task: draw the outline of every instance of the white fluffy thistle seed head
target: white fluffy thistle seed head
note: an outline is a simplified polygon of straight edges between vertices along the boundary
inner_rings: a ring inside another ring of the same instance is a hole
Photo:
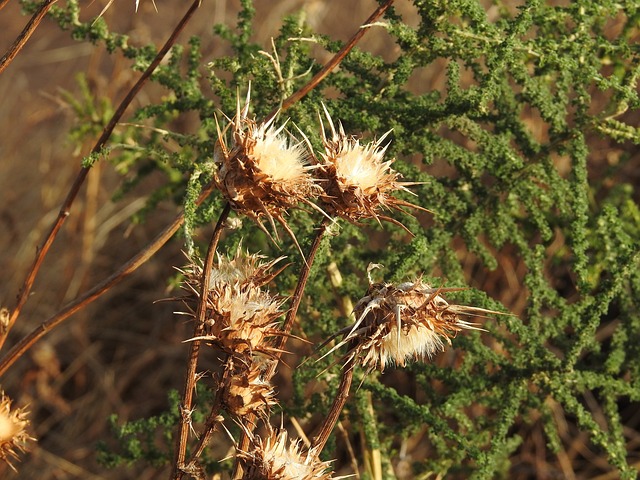
[[[11,399],[0,390],[0,459],[9,465],[14,471],[16,470],[10,460],[18,459],[18,452],[22,452],[26,451],[28,442],[36,440],[27,433],[26,428],[30,423],[27,418],[28,412],[23,408],[11,408]]]
[[[279,431],[271,431],[264,440],[259,437],[254,437],[251,452],[240,452],[239,455],[243,462],[244,473],[243,480],[331,480],[330,462],[321,462],[312,451],[304,451],[299,440],[288,441],[288,435],[285,429]]]
[[[478,325],[463,319],[464,316],[481,316],[501,313],[476,307],[450,304],[441,294],[458,289],[433,288],[419,278],[413,282],[407,282],[396,286],[384,283],[371,284],[367,293],[355,306],[356,323],[339,333],[345,333],[343,340],[330,351],[333,351],[345,345],[351,346],[346,359],[362,365],[367,371],[380,370],[391,364],[403,366],[409,360],[428,360],[438,351],[444,351],[458,332],[469,329],[482,330]]]
[[[291,234],[284,217],[287,211],[301,202],[309,204],[321,189],[313,182],[309,171],[312,167],[308,165],[309,154],[304,142],[299,142],[284,130],[285,126],[275,127],[273,118],[261,124],[249,117],[250,92],[248,93],[245,105],[241,109],[239,98],[235,115],[223,132],[218,127],[218,139],[215,150],[214,159],[219,166],[213,178],[217,186],[234,210],[250,217],[266,232],[262,219],[267,218],[277,238],[274,220],[278,222]],[[233,144],[228,146],[224,136],[227,129],[231,129]]]
[[[328,214],[334,214],[353,222],[357,222],[363,219],[372,218],[378,221],[383,220],[398,224],[398,222],[380,212],[384,209],[392,209],[404,211],[402,207],[422,208],[394,197],[393,194],[402,191],[410,192],[407,187],[416,183],[399,181],[401,175],[390,167],[395,160],[384,161],[384,157],[389,144],[383,146],[383,142],[391,132],[386,133],[376,141],[366,144],[361,144],[359,139],[346,135],[341,122],[336,128],[325,106],[323,105],[325,115],[329,126],[330,136],[328,136],[321,115],[320,121],[322,125],[322,137],[325,150],[322,154],[314,174],[323,191],[321,196]]]

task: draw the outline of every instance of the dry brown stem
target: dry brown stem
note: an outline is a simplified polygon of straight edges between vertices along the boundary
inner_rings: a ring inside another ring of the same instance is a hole
[[[343,368],[341,381],[335,398],[331,408],[328,413],[323,423],[317,436],[314,437],[310,450],[318,456],[323,449],[331,433],[348,398],[356,363],[354,358],[351,358]]]
[[[80,297],[70,303],[35,329],[9,350],[0,362],[0,378],[9,367],[44,335],[75,313],[97,299],[132,273],[149,259],[169,240],[180,227],[184,220],[184,211],[180,213],[157,237],[135,256],[110,276]],[[214,189],[213,183],[211,183],[205,187],[195,203],[199,205],[209,196]]]
[[[0,60],[0,74],[4,71],[22,49],[35,30],[51,7],[58,0],[45,0],[34,14],[20,34],[18,36],[10,48]],[[8,0],[3,0],[0,4],[0,11],[8,1]]]
[[[220,388],[216,393],[215,400],[205,423],[204,427],[197,444],[188,462],[178,472],[178,478],[181,478],[183,471],[187,473],[198,468],[197,461],[200,458],[217,427],[223,419],[219,414],[222,408],[222,389]],[[225,366],[222,383],[224,382],[224,376],[231,374],[232,370],[226,365]]]
[[[89,172],[90,167],[83,167],[76,177],[62,205],[58,215],[51,229],[47,235],[41,247],[39,247],[35,259],[19,292],[16,305],[11,314],[5,334],[0,336],[0,349],[3,345],[9,332],[15,323],[28,297],[39,270],[58,232],[69,215],[71,206]],[[174,43],[179,35],[200,5],[200,0],[195,0],[173,31],[152,62],[122,101],[103,130],[102,134],[91,151],[92,154],[96,154],[102,150],[125,111]]]
[[[374,22],[376,22],[394,2],[394,0],[388,0],[377,8],[351,38],[323,67],[309,82],[284,100],[280,108],[269,115],[264,121],[268,121],[273,117],[281,110],[285,110],[289,108],[301,99],[318,85],[344,58],[353,48]]]
[[[224,225],[231,208],[228,202],[220,215],[209,244],[203,268],[200,293],[198,303],[195,321],[193,340],[190,344],[187,371],[185,375],[185,381],[182,395],[181,412],[183,412],[177,437],[174,463],[172,477],[176,479],[182,478],[189,430],[190,418],[189,412],[192,410],[193,395],[195,388],[197,362],[202,340],[196,340],[204,334],[206,310],[212,267],[220,237],[224,229]]]

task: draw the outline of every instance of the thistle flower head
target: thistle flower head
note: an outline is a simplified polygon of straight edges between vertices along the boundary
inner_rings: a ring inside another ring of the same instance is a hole
[[[212,341],[223,350],[234,353],[238,353],[244,351],[270,353],[271,349],[266,339],[280,334],[276,319],[282,315],[280,308],[285,299],[275,298],[255,287],[245,289],[232,289],[224,291],[224,295],[219,297],[211,296],[208,300],[208,307],[210,311],[206,321],[206,334],[199,339]]]
[[[302,202],[309,203],[309,199],[315,197],[318,188],[312,181],[307,163],[308,154],[303,143],[293,140],[284,130],[284,124],[276,129],[273,118],[261,124],[249,117],[250,94],[248,94],[245,105],[242,109],[238,98],[236,114],[227,127],[231,129],[233,140],[233,145],[227,145],[224,134],[219,128],[214,159],[219,166],[213,178],[217,187],[235,210],[254,219],[262,229],[266,231],[261,219],[266,218],[272,226],[276,238],[275,219],[290,233],[283,215],[291,208]]]
[[[27,417],[28,413],[22,408],[11,408],[11,399],[0,390],[0,459],[7,463],[14,471],[15,469],[11,462],[11,459],[18,459],[18,452],[22,452],[26,451],[26,442],[35,440],[26,432],[26,428],[29,423]]]
[[[323,145],[325,149],[314,174],[323,189],[322,199],[329,214],[335,214],[352,222],[356,222],[369,218],[386,220],[398,224],[398,222],[380,213],[384,209],[402,210],[402,206],[417,208],[421,208],[397,198],[392,194],[402,191],[409,191],[407,187],[415,183],[399,181],[401,175],[390,167],[395,160],[383,161],[388,145],[381,145],[390,133],[386,133],[376,141],[368,144],[361,144],[359,139],[345,134],[343,127],[339,122],[337,130],[327,110],[323,105],[325,115],[329,125],[331,136],[328,137],[321,117]]]
[[[350,349],[346,359],[354,360],[370,372],[378,368],[381,372],[389,364],[404,366],[407,360],[425,360],[430,358],[438,351],[444,351],[458,332],[468,329],[482,330],[475,324],[461,318],[471,315],[479,316],[489,313],[500,313],[475,307],[450,304],[441,294],[456,289],[433,288],[419,279],[397,285],[382,283],[371,284],[366,296],[359,300],[354,309],[357,320],[354,325],[346,329],[344,338],[332,351],[349,343]]]
[[[321,462],[314,453],[310,451],[304,452],[300,441],[291,440],[289,443],[286,429],[276,432],[272,430],[264,440],[259,437],[254,437],[253,444],[253,450],[249,452],[240,452],[239,455],[244,464],[244,480],[328,480],[332,478],[329,469],[329,462]]]

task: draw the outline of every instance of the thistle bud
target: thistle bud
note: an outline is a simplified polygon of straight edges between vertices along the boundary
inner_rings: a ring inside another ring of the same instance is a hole
[[[384,156],[389,144],[383,146],[383,142],[392,131],[386,133],[376,141],[366,144],[361,144],[359,139],[346,135],[343,126],[339,122],[337,130],[327,110],[323,105],[331,134],[328,138],[321,116],[323,142],[325,150],[319,161],[314,175],[323,189],[321,196],[328,214],[336,215],[355,223],[363,219],[373,218],[378,221],[385,220],[398,224],[398,222],[380,212],[385,209],[401,210],[403,206],[421,209],[420,207],[396,198],[393,194],[402,191],[410,192],[407,187],[416,183],[398,181],[401,175],[390,167],[395,160],[384,161]]]
[[[258,416],[266,416],[271,406],[277,404],[275,393],[271,384],[264,378],[262,370],[258,362],[254,360],[248,367],[243,362],[237,367],[231,368],[231,372],[227,377],[222,386],[222,394],[223,402],[227,411],[238,417],[242,417],[251,414]]]
[[[268,262],[262,262],[263,256],[245,253],[240,245],[233,259],[223,255],[218,255],[216,264],[212,268],[207,299],[207,309],[205,335],[196,339],[210,341],[223,350],[231,353],[259,351],[270,353],[270,347],[265,340],[269,337],[280,334],[276,320],[282,313],[280,308],[286,299],[270,295],[260,287],[275,277],[282,269],[274,273],[270,270],[284,257]],[[192,264],[183,271],[186,277],[186,288],[191,294],[186,303],[196,299],[200,292],[202,269],[199,265]]]
[[[219,130],[214,159],[219,166],[213,178],[217,187],[229,202],[234,210],[250,217],[266,232],[262,219],[266,218],[270,223],[277,239],[274,220],[280,222],[286,230],[290,231],[283,216],[289,208],[296,206],[300,202],[309,203],[309,199],[314,197],[319,189],[312,180],[307,163],[308,154],[303,143],[295,140],[284,131],[284,124],[276,129],[273,118],[261,124],[249,117],[250,94],[248,94],[245,106],[241,109],[239,99],[236,114],[227,128],[232,129],[233,145],[227,145],[223,132]]]

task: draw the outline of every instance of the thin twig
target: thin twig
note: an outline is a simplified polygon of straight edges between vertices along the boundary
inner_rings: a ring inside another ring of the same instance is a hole
[[[281,328],[283,334],[277,338],[274,348],[276,352],[274,356],[274,361],[271,362],[265,373],[265,379],[270,380],[275,373],[277,366],[279,360],[294,323],[310,273],[315,256],[329,224],[331,220],[323,218],[309,251],[306,262],[303,262],[297,285],[292,298],[291,304]]]
[[[0,74],[4,71],[22,49],[41,21],[49,10],[57,0],[45,0],[34,14],[20,34],[18,36],[10,48],[0,60]],[[0,9],[2,9],[8,0],[3,0],[0,4]]]
[[[388,0],[377,8],[346,44],[334,55],[310,81],[301,88],[286,99],[283,102],[278,110],[269,114],[265,121],[267,121],[276,115],[279,111],[283,111],[289,108],[296,103],[317,86],[344,58],[353,48],[374,22],[376,22],[394,2],[394,0]]]
[[[41,246],[38,250],[33,264],[18,295],[17,303],[11,314],[5,335],[0,337],[0,348],[2,348],[9,332],[15,323],[29,295],[39,269],[61,227],[70,213],[70,209],[90,169],[89,167],[83,167],[75,179],[63,203],[56,220]],[[194,2],[177,25],[172,33],[149,66],[124,98],[106,126],[91,152],[93,154],[100,152],[110,137],[120,118],[174,43],[179,35],[200,5],[200,0],[194,0]]]
[[[221,423],[224,418],[219,415],[223,405],[223,388],[217,388],[213,405],[207,418],[204,426],[203,431],[200,435],[198,442],[191,455],[191,457],[182,470],[187,473],[198,469],[197,462],[206,447],[217,427]],[[229,376],[234,374],[228,359],[225,363],[224,371],[220,385],[224,385]]]
[[[9,367],[33,345],[48,332],[57,326],[76,312],[80,310],[101,296],[132,273],[156,253],[174,234],[180,227],[184,220],[184,212],[181,212],[156,238],[141,251],[109,277],[80,297],[70,303],[35,329],[7,352],[0,362],[0,378]],[[199,206],[211,193],[215,187],[211,182],[204,189],[195,203]]]
[[[308,280],[315,256],[330,222],[328,218],[323,218],[310,249],[305,262],[303,262],[297,285],[292,298],[291,304],[281,328],[282,335],[278,337],[274,346],[274,358],[266,369],[264,376],[265,381],[269,381],[274,376],[287,339],[295,321],[296,316]],[[247,451],[250,440],[250,434],[253,430],[255,423],[255,415],[249,414],[242,419],[245,426],[243,430],[242,436],[237,448],[240,451]],[[242,466],[236,461],[233,478],[238,479],[242,474]]]
[[[203,268],[200,293],[196,314],[193,338],[200,338],[204,333],[207,304],[212,267],[220,237],[224,229],[224,225],[232,206],[228,202],[220,215],[209,244]],[[181,411],[186,412],[191,411],[195,387],[197,363],[200,347],[202,340],[192,340],[190,344],[187,369],[182,396]],[[189,419],[183,416],[182,420],[179,425],[179,430],[176,441],[176,448],[172,474],[171,478],[180,479],[184,472],[186,451],[189,429]]]
[[[331,433],[348,398],[355,367],[355,354],[347,362],[343,368],[341,382],[337,393],[331,408],[324,421],[317,436],[314,437],[310,450],[316,456],[320,454],[324,447]]]

